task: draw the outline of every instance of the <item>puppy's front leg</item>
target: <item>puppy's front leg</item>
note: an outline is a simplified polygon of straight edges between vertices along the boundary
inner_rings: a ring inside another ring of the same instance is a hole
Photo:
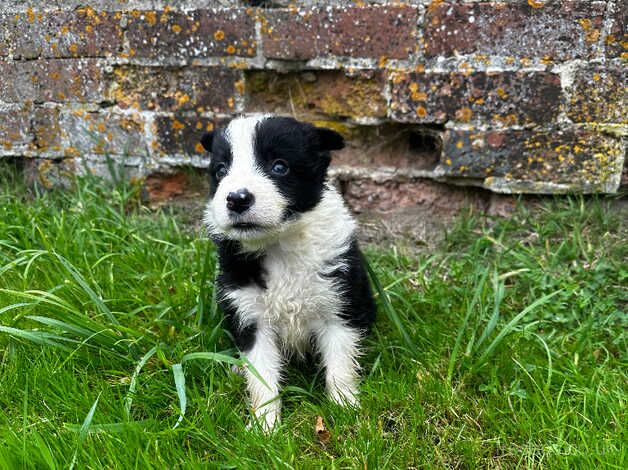
[[[326,369],[326,388],[331,399],[340,404],[347,404],[353,406],[358,406],[359,402],[357,397],[359,377],[358,371],[359,367],[357,360],[359,355],[358,344],[360,335],[358,331],[339,322],[330,322],[321,327],[317,334],[317,345],[322,358],[323,364]]]
[[[247,387],[249,392],[253,413],[265,432],[270,432],[280,419],[281,402],[278,395],[279,391],[279,383],[281,376],[282,360],[280,351],[277,345],[273,332],[266,329],[259,329],[255,334],[255,340],[251,349],[243,353],[257,373],[263,380],[262,382],[250,368],[246,368]]]

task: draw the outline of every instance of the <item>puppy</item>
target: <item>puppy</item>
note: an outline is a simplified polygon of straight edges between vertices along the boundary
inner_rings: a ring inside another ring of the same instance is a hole
[[[325,368],[326,389],[331,399],[342,404],[357,405],[359,342],[375,319],[375,307],[364,264],[356,239],[356,223],[343,203],[341,196],[327,180],[330,152],[344,147],[343,137],[331,129],[318,128],[291,118],[268,115],[256,115],[232,120],[227,127],[204,135],[201,143],[211,154],[210,174],[211,182],[210,198],[204,214],[204,222],[217,246],[221,271],[217,280],[218,298],[228,327],[239,349],[254,369],[245,368],[245,376],[255,418],[267,432],[280,420],[280,381],[285,361],[294,355],[301,356],[308,352],[316,352]]]

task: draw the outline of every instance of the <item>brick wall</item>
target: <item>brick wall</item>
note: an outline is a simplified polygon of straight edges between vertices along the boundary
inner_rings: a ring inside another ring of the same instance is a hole
[[[0,157],[24,162],[47,185],[74,171],[105,172],[107,157],[124,163],[133,177],[172,173],[185,166],[206,168],[209,158],[197,142],[200,135],[234,115],[257,111],[284,113],[341,131],[349,143],[332,168],[347,194],[358,194],[361,205],[414,204],[417,188],[435,181],[484,187],[499,193],[616,192],[621,182],[628,117],[626,94],[626,10],[621,0],[400,1],[281,0],[273,1],[183,0],[15,0],[0,2]],[[400,199],[390,202],[391,191]]]

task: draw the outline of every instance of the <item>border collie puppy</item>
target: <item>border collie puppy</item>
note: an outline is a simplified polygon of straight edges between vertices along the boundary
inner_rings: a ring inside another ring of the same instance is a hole
[[[233,119],[227,127],[204,135],[201,143],[211,154],[211,191],[203,220],[218,248],[220,268],[217,287],[219,302],[227,324],[238,348],[258,373],[244,369],[253,412],[264,430],[271,430],[280,418],[279,390],[283,366],[291,356],[313,352],[318,355],[326,371],[326,388],[331,399],[339,403],[357,406],[359,342],[375,319],[375,307],[366,272],[356,239],[356,224],[338,192],[327,181],[326,174],[331,159],[330,151],[344,148],[343,138],[333,130],[321,128],[289,118],[270,115],[255,115]]]

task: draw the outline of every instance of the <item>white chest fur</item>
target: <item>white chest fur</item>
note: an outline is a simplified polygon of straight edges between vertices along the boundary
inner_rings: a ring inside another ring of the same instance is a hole
[[[356,225],[342,202],[340,195],[334,189],[329,189],[317,207],[303,216],[287,236],[273,244],[264,248],[263,275],[267,287],[250,286],[230,292],[228,296],[237,308],[241,326],[257,323],[257,327],[273,333],[286,351],[301,353],[306,352],[311,337],[328,323],[336,320],[342,304],[342,295],[334,284],[333,278],[325,275],[344,267],[338,257],[347,251]]]

